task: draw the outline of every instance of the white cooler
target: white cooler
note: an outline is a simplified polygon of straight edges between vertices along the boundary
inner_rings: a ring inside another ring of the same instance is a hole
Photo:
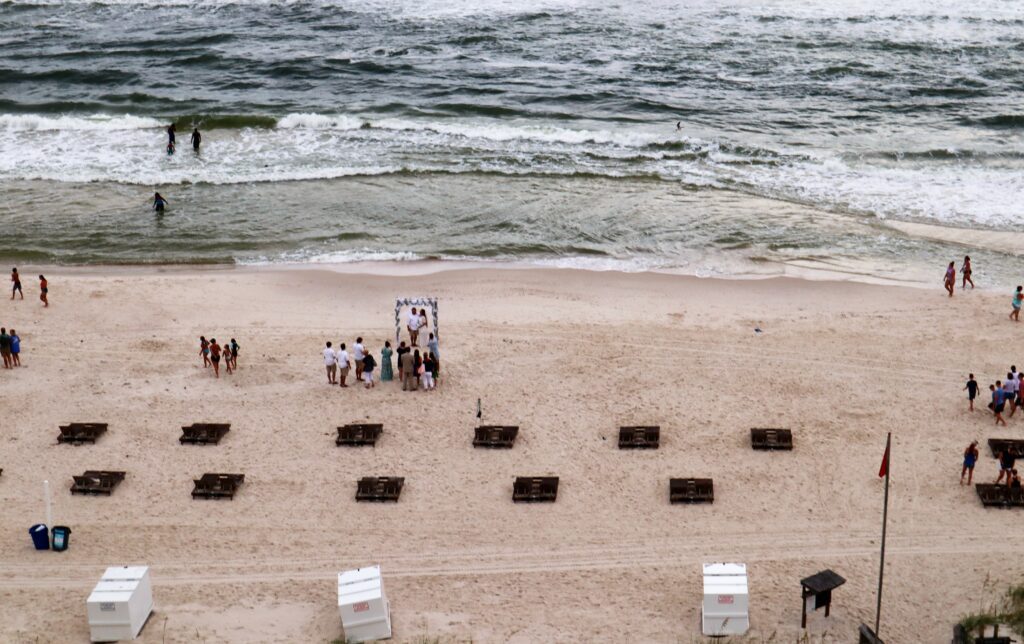
[[[148,566],[125,566],[108,568],[90,595],[87,601],[87,610],[90,629],[90,639],[95,642],[126,640],[132,640],[138,635],[153,609],[152,590]]]
[[[380,566],[372,566],[339,573],[338,578],[338,604],[346,641],[359,642],[391,638],[391,627],[389,605],[383,590]]]
[[[749,630],[749,605],[748,582],[745,563],[712,563],[703,565],[703,590],[704,596],[702,608],[702,631],[705,636],[743,635]]]

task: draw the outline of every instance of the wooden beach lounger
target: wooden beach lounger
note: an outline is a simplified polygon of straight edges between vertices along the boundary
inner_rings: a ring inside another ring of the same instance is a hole
[[[182,427],[182,435],[179,440],[181,444],[218,444],[221,439],[230,429],[230,424],[201,423],[197,423],[192,425]]]
[[[988,439],[988,444],[991,450],[992,456],[997,457],[1003,450],[1007,448],[1011,449],[1017,458],[1024,458],[1024,440],[999,438]]]
[[[105,494],[109,496],[119,483],[124,480],[126,472],[122,471],[86,471],[80,476],[73,476],[74,482],[70,489],[72,494]]]
[[[751,428],[751,435],[752,447],[756,450],[793,450],[792,432],[788,429],[772,428]]]
[[[672,478],[670,481],[670,503],[674,504],[679,503],[714,503],[713,479],[692,479]]]
[[[475,428],[473,443],[473,447],[500,448],[512,448],[518,433],[519,427],[515,426],[486,425]]]
[[[244,474],[204,473],[200,479],[194,481],[193,498],[227,498],[232,499],[239,487],[244,481]]]
[[[58,443],[65,443],[80,444],[84,442],[94,443],[98,437],[107,431],[108,423],[72,423],[67,425],[63,425],[59,427],[60,431],[58,438]]]
[[[517,477],[514,482],[513,497],[513,502],[552,502],[556,500],[559,481],[559,477]]]
[[[618,445],[620,449],[632,448],[641,449],[656,449],[659,447],[660,435],[660,426],[620,426]]]
[[[1014,490],[1003,484],[979,483],[975,485],[977,493],[984,507],[1024,507],[1024,500],[1020,488]]]
[[[369,445],[373,447],[383,430],[383,424],[349,424],[337,428],[336,446],[340,446],[344,445],[355,446]]]
[[[401,493],[404,483],[404,477],[364,477],[357,481],[356,501],[393,501],[397,502]]]

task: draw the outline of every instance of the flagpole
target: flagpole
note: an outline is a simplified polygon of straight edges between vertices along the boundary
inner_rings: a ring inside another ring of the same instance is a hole
[[[887,517],[891,460],[890,448],[891,442],[891,431],[887,436],[887,441],[885,453],[885,483],[881,545],[880,567],[877,596],[875,628],[874,633],[877,639],[879,635],[880,617],[884,571]]]

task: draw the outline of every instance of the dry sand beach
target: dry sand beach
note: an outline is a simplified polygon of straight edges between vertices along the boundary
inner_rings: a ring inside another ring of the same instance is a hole
[[[48,272],[52,306],[43,311],[29,286],[25,302],[0,302],[0,322],[22,335],[24,368],[0,373],[3,410],[0,461],[0,642],[83,642],[89,639],[84,600],[106,565],[150,564],[156,608],[141,642],[327,642],[342,635],[336,604],[337,571],[380,562],[397,640],[500,642],[700,642],[701,562],[740,561],[749,564],[752,641],[793,642],[800,634],[799,579],[829,567],[846,577],[827,621],[820,612],[809,619],[812,641],[851,642],[858,623],[873,621],[883,485],[877,474],[887,431],[894,432],[889,549],[881,635],[888,643],[947,642],[955,620],[981,604],[987,579],[1001,590],[1023,573],[1018,513],[983,509],[973,491],[958,484],[962,449],[972,438],[983,441],[977,481],[997,475],[985,439],[1020,435],[1021,416],[997,431],[987,411],[968,412],[962,383],[972,370],[984,388],[1022,358],[1009,348],[1021,329],[1006,320],[1010,297],[981,291],[946,298],[942,290],[794,280],[722,281],[663,275],[544,270],[458,270],[419,276],[372,276],[316,270],[171,270],[132,268]],[[376,353],[393,332],[394,298],[420,295],[438,296],[444,374],[436,393],[403,393],[397,383],[344,390],[327,386],[319,353],[324,342],[365,338]],[[41,480],[55,484],[55,522],[72,527],[71,548],[65,553],[35,552],[25,530],[42,518]],[[239,339],[239,373],[215,381],[197,357],[199,334]],[[521,425],[519,440],[512,451],[473,450],[471,440],[478,397],[485,422]],[[205,471],[244,472],[247,480],[233,501],[192,500],[192,479]],[[398,504],[356,504],[353,481],[363,475],[404,475],[407,483]],[[555,504],[513,505],[510,492],[515,475],[559,475],[562,482]],[[110,498],[70,496],[71,477],[87,469],[127,470],[127,478]],[[669,477],[714,477],[715,504],[674,507],[667,502]],[[334,427],[361,419],[385,424],[376,448],[336,448]],[[619,424],[661,424],[660,450],[619,451],[614,437]],[[749,447],[750,426],[791,427],[796,446],[792,453],[757,453]],[[107,421],[111,430],[93,446],[57,445],[58,423]],[[231,422],[232,430],[218,446],[180,446],[180,426],[194,422]]]

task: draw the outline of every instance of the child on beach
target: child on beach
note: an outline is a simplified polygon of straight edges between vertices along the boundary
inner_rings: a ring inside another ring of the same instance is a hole
[[[975,286],[971,277],[972,273],[971,260],[969,256],[965,256],[963,265],[960,272],[962,273],[962,289],[966,289],[966,284],[970,282],[972,290]]]
[[[0,328],[0,358],[2,356],[3,368],[7,369],[12,368],[12,362],[10,350],[11,339],[7,333],[6,328]]]
[[[963,466],[961,475],[960,484],[964,485],[964,475],[968,476],[967,485],[971,485],[973,477],[973,473],[975,465],[979,456],[979,450],[977,449],[978,441],[974,440],[965,450],[963,456]]]
[[[13,284],[12,287],[12,291],[11,300],[15,300],[15,293],[19,293],[22,300],[24,300],[24,296],[20,279],[20,275],[18,273],[17,268],[12,268],[11,280]]]
[[[956,272],[955,267],[955,262],[950,261],[944,279],[944,286],[948,293],[949,297],[953,297],[955,286],[955,276]]]
[[[976,378],[972,372],[964,388],[968,392],[969,404],[969,410],[974,412],[974,401],[978,392],[978,385],[974,378]]]
[[[1012,311],[1009,315],[1010,319],[1019,322],[1019,316],[1022,303],[1024,300],[1024,286],[1018,285],[1012,299]]]
[[[230,355],[231,365],[234,370],[237,371],[237,357],[239,352],[240,346],[233,337],[231,338],[229,348],[230,346]]]
[[[46,279],[43,275],[39,275],[40,283],[40,299],[43,303],[44,307],[48,307],[48,283]]]
[[[209,358],[209,343],[204,336],[200,336],[200,344],[201,348],[199,352],[202,358],[204,368],[211,365]]]

